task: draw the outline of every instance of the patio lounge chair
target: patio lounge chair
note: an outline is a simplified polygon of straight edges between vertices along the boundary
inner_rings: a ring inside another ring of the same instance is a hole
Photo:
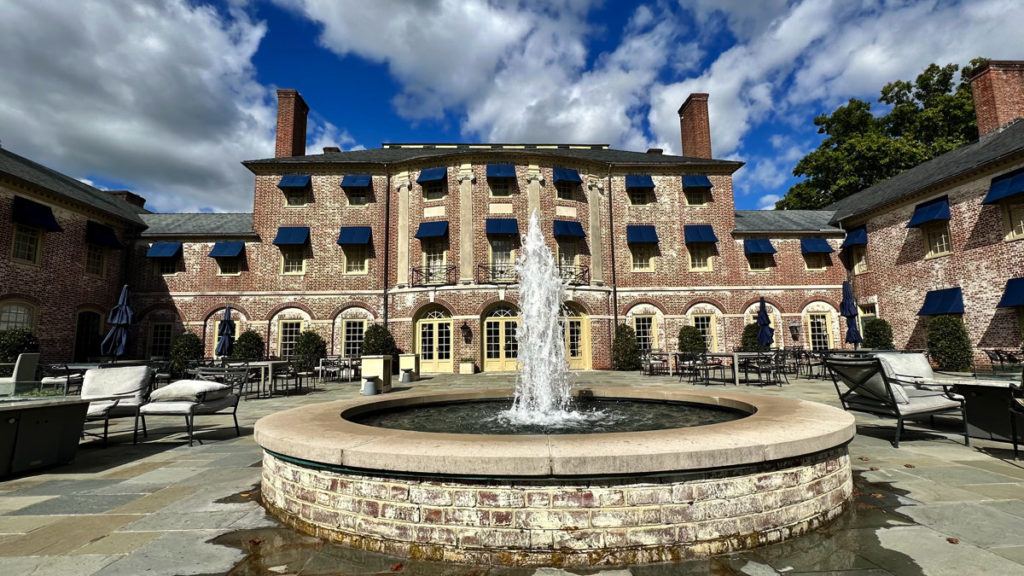
[[[963,421],[965,445],[969,445],[964,397],[951,393],[952,381],[944,382],[932,372],[931,368],[923,354],[880,353],[872,357],[829,357],[825,361],[844,409],[848,411],[857,411],[897,418],[897,425],[893,445],[898,448],[905,420],[959,412]]]
[[[1024,417],[1024,371],[1022,371],[1021,384],[1011,384],[1010,389],[1010,404],[1009,408],[1011,427],[1011,440],[1013,445],[1014,459],[1017,460],[1019,456],[1017,419]]]
[[[103,420],[104,425],[102,437],[105,446],[108,440],[109,419],[113,418],[126,417],[134,417],[136,422],[133,443],[137,443],[138,423],[140,406],[147,400],[152,386],[154,374],[153,370],[146,366],[126,366],[120,367],[89,369],[84,376],[81,391],[81,399],[94,400],[90,402],[87,413],[86,422]],[[143,435],[147,434],[143,421]]]
[[[195,422],[196,416],[219,415],[232,415],[236,435],[241,436],[237,418],[237,408],[240,397],[233,392],[233,384],[201,380],[179,380],[154,391],[151,397],[152,401],[142,406],[140,410],[141,421],[145,430],[145,417],[159,415],[184,416],[188,434],[189,446],[193,445]]]
[[[21,353],[16,360],[13,371],[12,376],[0,378],[0,396],[11,395],[16,394],[17,383],[30,383],[37,382],[36,374],[40,353]]]

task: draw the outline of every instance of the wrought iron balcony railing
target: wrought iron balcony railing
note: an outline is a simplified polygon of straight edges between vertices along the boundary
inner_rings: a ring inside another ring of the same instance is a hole
[[[513,284],[518,282],[518,274],[513,264],[482,264],[477,266],[476,282],[479,284]]]
[[[446,266],[434,265],[434,266],[412,267],[411,284],[417,286],[428,285],[450,285],[455,283],[455,273],[457,266],[453,265]]]
[[[590,283],[590,276],[589,267],[585,266],[561,265],[557,267],[562,280],[572,285],[586,285]]]

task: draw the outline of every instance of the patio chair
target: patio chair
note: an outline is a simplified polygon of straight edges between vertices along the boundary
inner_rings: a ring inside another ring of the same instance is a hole
[[[133,443],[137,443],[138,424],[140,406],[148,399],[153,381],[154,373],[149,366],[128,366],[86,370],[83,380],[81,394],[82,399],[91,400],[87,411],[86,422],[103,420],[103,444],[107,445],[110,419],[114,418],[131,417],[135,419],[135,432],[133,436]],[[147,433],[143,421],[143,435]],[[88,434],[94,436],[99,434]]]
[[[21,353],[16,360],[11,377],[6,377],[0,378],[0,395],[14,395],[18,384],[32,383],[38,382],[36,375],[40,353]]]
[[[952,393],[952,384],[944,384],[936,378],[923,354],[880,353],[873,357],[830,357],[825,361],[843,408],[848,411],[855,411],[897,418],[897,425],[892,445],[898,448],[905,420],[915,419],[959,412],[963,422],[964,445],[970,445],[968,436],[965,401],[963,397]]]
[[[223,415],[232,415],[236,435],[241,436],[237,418],[238,395],[233,393],[233,385],[205,380],[179,380],[154,391],[150,397],[151,401],[143,405],[139,411],[144,431],[146,426],[145,416],[184,416],[188,435],[189,446],[193,445],[196,416]]]
[[[703,382],[705,386],[710,385],[710,377],[712,372],[719,372],[723,382],[725,379],[725,368],[724,364],[720,358],[709,358],[706,352],[697,355],[694,365],[694,372],[695,384],[697,379]]]
[[[303,381],[305,373],[297,371],[294,361],[289,361],[288,363],[273,371],[272,380],[272,388],[275,393],[277,391],[279,382],[283,382],[285,391],[293,384],[296,391],[301,391]]]
[[[320,360],[319,364],[314,368],[315,376],[321,383],[326,381],[329,377],[333,381],[339,380],[341,376],[341,357],[338,355],[328,355]]]
[[[1010,401],[1009,406],[1011,429],[1011,441],[1013,445],[1014,460],[1019,460],[1018,435],[1017,420],[1024,416],[1024,371],[1022,371],[1021,384],[1011,384],[1010,389]]]
[[[41,389],[47,389],[60,390],[64,396],[79,394],[83,380],[83,373],[79,371],[73,371],[68,368],[67,364],[54,364],[44,367],[41,382]]]
[[[1002,369],[1003,367],[1003,360],[999,350],[991,350],[985,349],[983,351],[988,358],[993,370],[995,370],[998,363],[999,368]]]
[[[772,384],[776,383],[776,367],[775,354],[772,352],[758,352],[756,356],[752,357],[746,357],[741,359],[739,368],[743,370],[745,383],[749,386],[751,382],[749,374],[752,372],[756,374],[758,384],[765,383]],[[777,385],[781,386],[781,380],[779,380]]]

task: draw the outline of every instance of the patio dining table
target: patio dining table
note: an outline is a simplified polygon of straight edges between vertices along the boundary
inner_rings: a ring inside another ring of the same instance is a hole
[[[271,387],[272,379],[275,367],[288,364],[289,360],[264,360],[262,361],[254,361],[246,363],[229,363],[228,366],[233,367],[237,367],[247,365],[251,368],[259,368],[260,372],[259,387],[257,397],[263,397],[266,393],[266,397],[270,397],[272,392]]]
[[[709,358],[732,359],[732,363],[730,367],[732,372],[733,382],[734,385],[738,386],[740,382],[738,369],[741,359],[746,358],[756,358],[759,354],[756,352],[748,352],[732,351],[734,352],[722,353],[708,353],[705,355]]]

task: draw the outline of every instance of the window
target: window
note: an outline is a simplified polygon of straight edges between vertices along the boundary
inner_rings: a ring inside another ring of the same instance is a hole
[[[366,320],[344,320],[343,324],[342,339],[342,352],[344,357],[361,357],[363,338]]]
[[[686,245],[690,256],[690,271],[709,271],[713,270],[713,265],[712,248],[710,244],[704,243],[695,243]]]
[[[362,206],[368,204],[368,197],[369,187],[351,187],[346,190],[349,206]]]
[[[853,262],[855,274],[861,274],[868,271],[868,266],[866,258],[866,246],[862,245],[856,245],[851,248],[851,257]]]
[[[630,247],[632,266],[631,267],[632,271],[653,271],[653,260],[655,253],[654,244],[642,243],[640,244],[631,244]]]
[[[351,244],[345,246],[343,250],[345,257],[345,274],[365,274],[367,271],[367,262],[368,254],[367,245],[363,244]]]
[[[291,358],[293,354],[294,348],[299,335],[302,330],[303,324],[302,320],[281,320],[279,324],[279,338],[278,355],[282,358]]]
[[[644,315],[646,316],[633,316],[633,323],[639,349],[646,352],[658,347],[657,339],[656,322],[654,316]]]
[[[749,271],[765,271],[769,269],[773,261],[772,255],[765,253],[752,253],[747,255]]]
[[[290,188],[284,191],[286,201],[286,205],[290,207],[303,206],[307,205],[309,202],[309,193],[307,188]]]
[[[490,189],[490,195],[493,197],[507,197],[511,195],[512,188],[511,183],[508,179],[501,178],[503,179],[497,179],[489,180],[488,182]]]
[[[34,331],[35,308],[25,303],[9,303],[0,307],[0,331],[18,329]]]
[[[828,255],[824,253],[804,253],[805,269],[810,270],[822,270],[827,267],[828,259]]]
[[[306,245],[286,245],[280,247],[282,256],[282,274],[303,274],[304,270],[306,249]]]
[[[647,205],[651,203],[651,189],[647,188],[630,188],[628,192],[631,205]]]
[[[861,333],[863,334],[864,327],[868,321],[877,317],[877,309],[875,304],[865,304],[858,306],[859,315],[858,320],[859,320]]]
[[[86,261],[86,273],[93,276],[103,276],[105,272],[105,255],[106,249],[102,246],[94,244],[87,244]]]
[[[808,320],[811,349],[816,351],[819,350],[826,350],[832,348],[832,337],[829,325],[829,314],[825,313],[812,313],[808,315]]]
[[[218,343],[220,339],[220,328],[222,321],[220,320],[215,320],[213,327],[212,338],[214,349],[215,350]],[[239,331],[240,322],[236,321],[234,324],[234,328],[232,334],[232,338],[237,339]]]
[[[941,221],[922,226],[922,231],[925,236],[927,244],[927,252],[926,257],[929,258],[948,254],[952,251],[948,223],[944,221]]]
[[[173,327],[172,323],[154,323],[150,325],[148,347],[148,357],[169,357],[170,355],[172,340],[172,331]]]
[[[560,181],[555,183],[557,198],[561,200],[573,200],[576,186],[575,182]]]
[[[709,314],[693,315],[693,324],[700,332],[704,338],[707,350],[712,353],[717,353],[716,316]]]
[[[699,206],[707,204],[707,194],[705,188],[689,188],[684,190],[684,194],[688,205],[693,206]]]
[[[1005,238],[1007,240],[1014,240],[1024,238],[1024,204],[1016,204],[1006,203],[1005,209],[1008,225],[1007,227],[1009,231]]]
[[[490,236],[490,255],[491,277],[491,281],[509,281],[513,280],[515,275],[514,260],[514,246],[512,236]]]
[[[218,275],[227,276],[236,276],[241,274],[241,261],[240,257],[222,257],[216,258],[218,269]]]
[[[12,257],[13,259],[34,264],[38,263],[42,235],[40,229],[16,224],[14,227],[14,233],[12,245]]]
[[[446,194],[446,182],[429,182],[422,185],[424,199],[430,201],[442,200]]]
[[[434,238],[422,240],[423,254],[423,281],[427,284],[442,284],[447,281],[446,258],[446,239],[442,238]]]
[[[179,258],[175,257],[173,258],[157,258],[153,259],[155,271],[157,275],[166,276],[172,276],[177,274]]]

